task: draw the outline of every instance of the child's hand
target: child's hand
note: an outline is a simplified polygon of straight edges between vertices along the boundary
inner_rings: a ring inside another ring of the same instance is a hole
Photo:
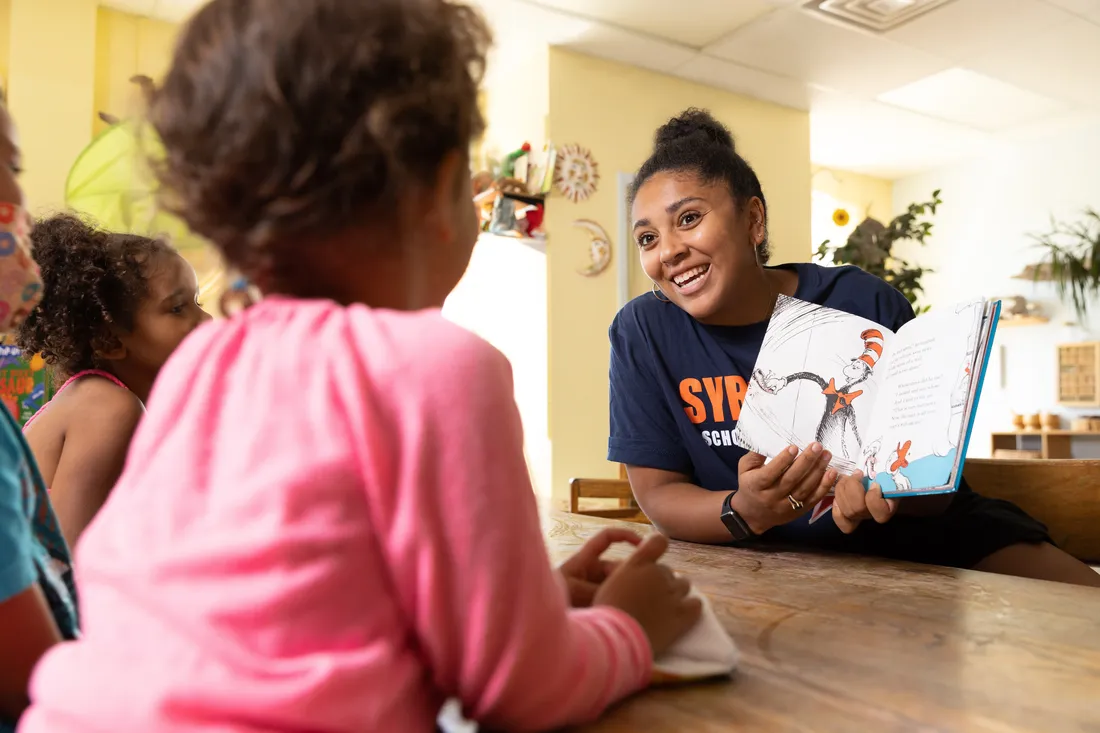
[[[867,519],[873,519],[880,524],[889,521],[897,511],[898,500],[884,498],[880,486],[876,483],[872,484],[869,490],[865,490],[862,482],[863,474],[858,471],[850,476],[843,476],[837,483],[832,513],[834,521],[839,529],[846,534],[851,534],[861,522]]]
[[[579,551],[560,566],[559,571],[564,577],[568,587],[571,607],[587,607],[591,605],[599,587],[620,563],[615,561],[600,560],[602,555],[613,543],[625,542],[638,546],[643,539],[637,534],[629,530],[620,528],[606,528],[588,540]]]
[[[645,539],[629,558],[621,563],[598,589],[593,604],[616,607],[631,616],[641,625],[649,640],[653,655],[657,657],[689,630],[699,619],[702,608],[701,600],[689,596],[690,582],[685,578],[677,576],[667,567],[656,562],[668,547],[668,539],[659,534],[652,534]]]

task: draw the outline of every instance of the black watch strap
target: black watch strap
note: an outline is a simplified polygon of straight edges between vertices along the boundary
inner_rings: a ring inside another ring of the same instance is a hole
[[[740,542],[750,540],[756,536],[749,526],[737,511],[732,508],[731,501],[733,497],[737,492],[733,490],[725,499],[722,506],[721,520],[734,540]]]

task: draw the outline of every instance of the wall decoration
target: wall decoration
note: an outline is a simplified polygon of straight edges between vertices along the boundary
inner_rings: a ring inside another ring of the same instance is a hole
[[[574,203],[587,199],[596,190],[599,180],[598,166],[590,151],[578,145],[566,145],[558,151],[554,184],[561,194]]]
[[[611,245],[609,237],[604,229],[595,221],[584,219],[574,220],[573,225],[588,232],[590,236],[589,249],[590,264],[585,268],[577,272],[583,276],[592,277],[600,274],[608,267],[611,257]]]

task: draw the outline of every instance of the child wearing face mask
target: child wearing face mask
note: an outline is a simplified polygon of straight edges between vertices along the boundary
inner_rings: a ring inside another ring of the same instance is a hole
[[[198,302],[198,286],[194,270],[169,244],[157,239],[104,231],[75,216],[64,213],[39,222],[31,235],[33,256],[38,263],[44,283],[43,298],[19,329],[18,343],[25,353],[42,355],[63,382],[59,391],[23,428],[41,470],[66,539],[72,547],[103,504],[121,472],[132,437],[157,374],[181,341],[195,328],[210,319]]]
[[[73,639],[77,632],[77,619],[69,553],[31,453],[12,415],[0,406],[0,733],[11,733],[28,703],[28,683],[33,666],[48,648],[63,639]],[[30,220],[23,208],[23,195],[16,178],[20,160],[13,124],[4,104],[0,103],[0,331],[7,331],[24,318],[42,296],[38,269],[29,253]]]
[[[460,699],[467,717],[495,730],[545,730],[585,721],[649,682],[653,659],[697,622],[702,608],[686,581],[658,562],[668,541],[621,532],[601,535],[555,573],[548,562],[528,474],[509,364],[493,347],[442,318],[439,308],[466,269],[478,232],[467,161],[470,141],[484,127],[476,99],[490,34],[475,10],[446,0],[213,0],[183,30],[170,71],[150,100],[149,121],[165,148],[157,167],[169,205],[266,296],[243,312],[192,333],[162,370],[119,481],[80,543],[78,567],[85,621],[82,640],[56,648],[39,665],[21,733],[230,731],[431,732],[444,699]],[[621,564],[602,563],[599,555],[616,539],[641,545]]]

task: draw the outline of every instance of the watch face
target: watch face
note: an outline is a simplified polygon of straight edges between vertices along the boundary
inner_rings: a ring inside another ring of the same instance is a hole
[[[740,541],[748,539],[752,536],[750,531],[747,526],[735,511],[727,506],[722,515],[721,519],[734,540]]]

